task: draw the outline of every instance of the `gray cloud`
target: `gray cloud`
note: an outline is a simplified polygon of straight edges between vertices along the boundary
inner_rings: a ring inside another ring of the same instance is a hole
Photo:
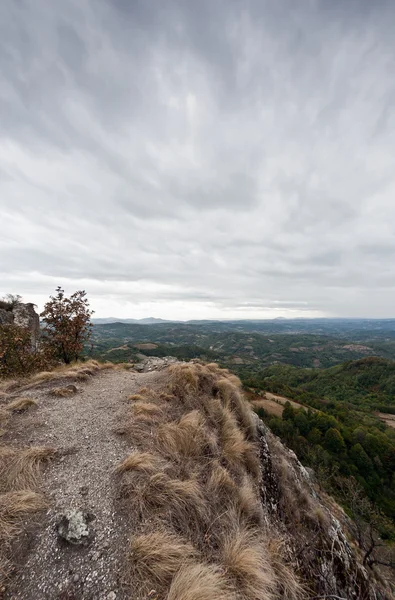
[[[394,316],[395,144],[395,46],[392,30],[395,8],[391,1],[358,1],[226,0],[194,2],[179,0],[66,0],[60,4],[36,0],[8,1],[0,6],[0,293],[15,292],[39,303],[60,283],[69,291],[85,287],[99,315],[193,317],[332,315],[337,316]]]

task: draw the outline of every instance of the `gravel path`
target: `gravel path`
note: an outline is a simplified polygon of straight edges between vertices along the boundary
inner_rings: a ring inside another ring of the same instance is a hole
[[[19,568],[5,596],[6,600],[131,600],[130,592],[123,580],[125,569],[124,560],[127,547],[128,527],[122,512],[116,509],[114,468],[130,451],[123,438],[112,432],[119,422],[119,414],[128,396],[157,379],[158,373],[140,373],[119,370],[101,372],[86,383],[78,384],[78,394],[64,398],[52,398],[45,389],[33,390],[26,394],[36,399],[39,406],[30,416],[20,415],[14,439],[17,443],[24,441],[31,445],[50,445],[61,451],[61,455],[45,471],[41,488],[51,502],[51,507],[38,524],[21,536],[15,552]],[[70,509],[80,510],[88,516],[92,538],[88,546],[74,546],[60,540],[56,528],[59,515]]]

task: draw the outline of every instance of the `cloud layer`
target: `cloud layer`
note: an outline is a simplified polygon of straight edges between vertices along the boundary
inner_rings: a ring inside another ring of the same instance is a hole
[[[43,0],[7,0],[0,6],[0,293],[14,292],[40,304],[60,284],[69,292],[85,287],[98,316],[193,318],[297,316],[395,316],[395,41],[393,37],[395,6],[391,1],[289,0],[227,0],[188,2],[181,0],[68,0],[50,3]]]

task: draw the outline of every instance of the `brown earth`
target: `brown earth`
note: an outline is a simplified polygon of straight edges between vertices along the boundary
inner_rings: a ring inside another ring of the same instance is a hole
[[[303,408],[306,412],[309,408],[285,397],[269,392],[265,392],[265,395],[253,400],[252,403],[255,408],[261,408],[265,409],[268,413],[281,418],[283,412],[285,403],[289,402],[293,408],[298,409]],[[310,408],[310,410],[315,411],[315,409]]]
[[[378,412],[380,413],[376,413],[379,418],[388,426],[395,429],[395,415],[387,413],[382,413]]]
[[[125,407],[127,397],[147,385],[151,386],[162,375],[157,372],[143,373],[121,370],[109,370],[98,373],[86,382],[78,382],[77,394],[59,398],[49,394],[55,383],[46,383],[37,388],[23,391],[23,395],[34,399],[38,406],[13,418],[7,433],[2,439],[4,443],[22,446],[49,445],[58,450],[59,456],[47,467],[41,482],[41,489],[49,501],[48,512],[39,514],[33,521],[24,523],[24,532],[13,545],[11,559],[17,569],[4,595],[4,600],[91,600],[95,599],[122,600],[132,596],[124,580],[125,570],[124,560],[128,546],[128,518],[117,505],[114,469],[130,452],[130,447],[115,430],[120,422],[119,412]],[[56,526],[60,515],[69,509],[79,509],[89,516],[89,526],[92,532],[92,541],[86,546],[72,546],[58,537]]]
[[[134,344],[134,347],[141,350],[148,350],[155,349],[158,347],[157,344],[156,344],[148,342],[146,343]]]

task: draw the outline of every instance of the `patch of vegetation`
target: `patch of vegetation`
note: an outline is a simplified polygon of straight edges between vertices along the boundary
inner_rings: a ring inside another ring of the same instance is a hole
[[[303,368],[325,368],[348,361],[375,355],[387,358],[395,358],[395,337],[392,320],[387,327],[375,324],[359,330],[347,327],[348,321],[343,324],[346,330],[342,331],[339,324],[333,325],[310,322],[286,322],[286,324],[269,322],[235,322],[165,323],[145,325],[121,323],[95,324],[93,328],[91,349],[85,349],[94,358],[109,358],[113,360],[133,360],[133,345],[148,343],[158,345],[160,349],[150,355],[161,356],[163,352],[184,359],[209,356],[209,360],[214,360],[237,371],[242,376],[260,374],[264,368],[272,364],[288,364]],[[190,348],[183,357],[181,348],[186,346]],[[127,345],[127,351],[122,352],[121,347]],[[345,337],[345,332],[356,337]],[[114,356],[106,355],[109,351],[114,352]]]
[[[395,399],[392,384],[395,373],[395,362],[375,358],[367,358],[362,360],[350,362],[329,369],[317,371],[277,365],[266,368],[260,377],[247,377],[243,382],[258,391],[269,391],[283,395],[318,410],[296,410],[288,403],[283,411],[282,418],[269,415],[263,408],[257,410],[269,426],[289,447],[293,449],[304,464],[313,467],[328,491],[347,503],[342,496],[339,478],[354,477],[378,510],[391,519],[395,520],[395,430],[390,429],[375,416],[374,411],[379,405],[387,411],[395,409]],[[389,535],[387,526],[387,535],[394,536],[394,530]]]

